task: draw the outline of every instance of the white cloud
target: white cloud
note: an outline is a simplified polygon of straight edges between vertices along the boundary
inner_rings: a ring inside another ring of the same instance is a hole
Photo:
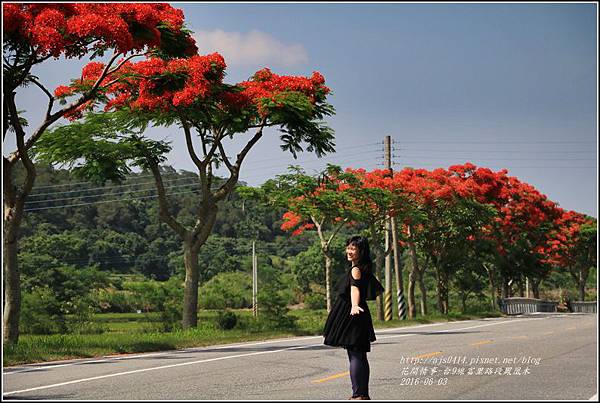
[[[253,30],[247,33],[233,32],[227,32],[219,30],[211,31],[196,31],[195,36],[200,55],[219,51],[223,56],[228,65],[277,65],[284,67],[289,67],[303,64],[308,62],[307,52],[301,44],[294,44],[290,45],[284,44],[267,34],[257,30]]]

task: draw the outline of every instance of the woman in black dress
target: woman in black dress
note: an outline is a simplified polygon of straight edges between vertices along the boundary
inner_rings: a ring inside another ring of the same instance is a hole
[[[366,301],[373,299],[383,291],[383,287],[372,273],[372,262],[367,238],[355,236],[346,241],[346,254],[353,267],[340,279],[336,288],[338,296],[327,319],[324,330],[324,344],[343,347],[347,350],[353,394],[350,399],[363,400],[370,400],[368,389],[369,375],[370,371],[367,354],[370,350],[370,343],[376,340],[369,308]]]

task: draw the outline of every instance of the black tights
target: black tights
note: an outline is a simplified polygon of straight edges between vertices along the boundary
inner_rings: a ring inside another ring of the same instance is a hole
[[[368,390],[368,386],[370,370],[366,352],[362,351],[353,351],[349,349],[347,351],[349,359],[350,378],[351,378],[353,392],[352,397],[365,396],[369,396]]]

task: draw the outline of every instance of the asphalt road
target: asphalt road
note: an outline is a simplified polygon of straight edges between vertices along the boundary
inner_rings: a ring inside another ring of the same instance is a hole
[[[377,339],[368,355],[371,369],[370,396],[377,400],[598,400],[597,362],[598,358],[597,314],[532,314],[520,316],[423,325],[376,331]],[[346,400],[351,393],[346,350],[322,346],[322,336],[315,336],[123,356],[68,361],[3,368],[3,399],[105,400]]]

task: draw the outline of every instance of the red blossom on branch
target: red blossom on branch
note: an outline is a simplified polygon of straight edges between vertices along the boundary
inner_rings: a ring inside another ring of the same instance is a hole
[[[13,3],[3,4],[3,31],[5,40],[26,43],[35,49],[35,53],[41,57],[48,56],[59,57],[62,53],[67,57],[80,57],[91,50],[114,48],[119,54],[134,51],[140,51],[147,47],[158,47],[162,39],[160,29],[168,29],[176,33],[181,31],[184,19],[183,12],[165,3],[124,3]],[[187,54],[195,53],[197,49],[192,38],[187,34],[185,37]]]

